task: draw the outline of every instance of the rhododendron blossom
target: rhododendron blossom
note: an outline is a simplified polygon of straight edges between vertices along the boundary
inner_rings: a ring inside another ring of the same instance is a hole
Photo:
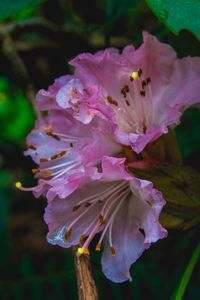
[[[38,166],[32,170],[38,180],[37,186],[30,188],[23,188],[19,182],[16,186],[25,191],[31,190],[37,198],[42,194],[48,198],[48,205],[45,212],[45,220],[49,228],[49,232],[47,238],[50,243],[66,247],[74,245],[79,245],[78,251],[80,255],[89,253],[89,246],[92,239],[99,233],[99,240],[96,245],[96,250],[103,248],[102,265],[103,271],[108,278],[116,282],[121,282],[131,278],[129,271],[130,267],[150,244],[166,236],[167,232],[159,223],[159,216],[165,202],[161,193],[154,188],[151,182],[138,178],[129,171],[130,164],[146,167],[152,165],[141,161],[137,162],[137,154],[142,152],[146,145],[168,132],[168,128],[177,125],[185,108],[199,101],[198,90],[200,83],[200,58],[193,58],[177,59],[175,52],[170,46],[161,43],[155,38],[144,32],[144,43],[136,51],[133,46],[128,46],[120,53],[114,49],[107,49],[96,54],[81,54],[70,62],[75,68],[75,74],[59,77],[47,91],[40,90],[36,98],[39,109],[46,112],[42,118],[37,121],[34,129],[27,138],[28,149],[24,155],[30,155]]]
[[[96,245],[96,250],[100,252],[103,241],[104,249],[102,259],[102,266],[104,274],[113,281],[120,282],[130,279],[129,269],[133,262],[137,260],[144,250],[148,248],[152,242],[156,242],[157,240],[166,236],[167,232],[159,223],[159,215],[164,203],[161,193],[157,191],[149,181],[137,179],[126,171],[124,167],[125,158],[102,157],[102,174],[100,179],[94,182],[87,181],[83,184],[73,193],[65,199],[61,199],[57,198],[47,206],[45,214],[45,220],[49,227],[48,241],[53,244],[57,244],[63,247],[68,247],[79,244],[83,245],[78,250],[80,254],[84,253],[89,254],[88,246],[96,233],[101,233]]]
[[[35,196],[39,197],[42,193],[46,193],[48,200],[52,201],[56,195],[61,198],[65,198],[69,194],[75,190],[83,179],[85,174],[96,180],[100,176],[96,167],[101,161],[103,155],[110,154],[115,154],[119,153],[121,146],[114,141],[110,124],[105,123],[102,119],[94,120],[88,125],[84,125],[74,119],[68,112],[55,110],[50,112],[47,116],[37,122],[35,128],[30,134],[27,139],[27,143],[28,149],[24,155],[31,155],[33,159],[40,167],[32,169],[33,172],[39,180],[37,186],[32,188],[23,188],[23,190],[32,190]]]
[[[99,96],[95,104],[93,100],[87,99],[87,100],[88,112],[92,111],[95,115],[100,106],[99,101],[101,101],[102,107],[102,111],[105,107],[105,115],[109,115],[110,120],[116,124],[115,136],[120,143],[131,146],[135,152],[140,153],[148,143],[156,139],[161,135],[168,132],[168,127],[177,125],[184,109],[193,104],[199,102],[200,70],[200,57],[187,57],[182,59],[178,59],[175,52],[170,46],[160,42],[154,37],[145,32],[143,35],[144,41],[142,45],[137,49],[132,46],[126,46],[121,54],[115,49],[107,49],[98,53],[93,55],[87,53],[81,54],[69,63],[75,67],[75,76],[84,84],[90,85],[94,88],[98,89]],[[63,102],[58,98],[58,104],[64,108]]]

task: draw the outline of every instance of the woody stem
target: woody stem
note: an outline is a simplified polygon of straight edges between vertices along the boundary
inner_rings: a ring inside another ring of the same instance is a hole
[[[93,276],[90,262],[89,255],[79,255],[77,252],[77,247],[73,247],[73,251],[75,267],[76,274],[77,278],[78,292],[79,300],[98,300],[98,297],[97,290]]]

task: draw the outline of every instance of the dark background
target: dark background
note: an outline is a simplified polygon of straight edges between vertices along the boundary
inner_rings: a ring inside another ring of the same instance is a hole
[[[46,202],[44,198],[36,199],[29,193],[23,193],[15,189],[14,183],[19,180],[26,186],[31,186],[35,184],[31,171],[34,166],[32,160],[23,156],[25,148],[25,137],[34,125],[34,116],[31,108],[26,99],[26,80],[20,80],[19,70],[14,68],[3,46],[5,37],[1,35],[0,40],[1,51],[0,56],[0,205],[0,299],[43,299],[47,300],[77,299],[76,282],[71,251],[47,244],[45,237],[47,232],[47,228],[43,220],[43,213]],[[67,64],[69,59],[82,52],[94,52],[109,46],[113,46],[121,49],[129,43],[139,46],[142,41],[142,31],[146,30],[155,35],[162,41],[171,44],[175,49],[179,57],[190,55],[200,55],[200,44],[193,34],[187,31],[181,31],[178,36],[173,35],[167,28],[156,19],[144,1],[110,1],[52,0],[36,6],[30,6],[8,18],[0,23],[0,29],[7,28],[10,23],[14,26],[11,35],[15,48],[25,64],[31,80],[36,89],[45,88],[57,77],[73,71]],[[100,259],[101,255],[92,250],[91,257],[95,277],[101,299],[167,300],[171,298],[181,278],[191,256],[199,240],[199,226],[186,231],[177,230],[169,231],[169,237],[153,245],[132,267],[133,282],[121,284],[114,284],[107,280],[101,272]],[[178,141],[186,164],[200,171],[200,160],[199,156],[200,142],[200,112],[198,107],[188,110],[184,115],[181,123],[176,130]],[[183,299],[194,300],[200,299],[200,261],[195,268]]]

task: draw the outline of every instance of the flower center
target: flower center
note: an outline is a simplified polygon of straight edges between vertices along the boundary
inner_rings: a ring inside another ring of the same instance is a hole
[[[96,250],[100,252],[102,242],[104,238],[106,233],[108,234],[109,243],[112,255],[115,255],[116,252],[112,240],[112,232],[113,224],[115,220],[117,213],[126,198],[130,192],[129,183],[124,181],[116,181],[108,184],[106,188],[102,187],[103,191],[100,192],[85,198],[80,201],[73,207],[73,211],[77,211],[80,207],[84,208],[80,214],[69,224],[65,236],[66,240],[70,239],[72,234],[73,226],[78,223],[81,219],[85,218],[87,214],[91,213],[95,206],[100,205],[100,207],[94,215],[93,219],[81,235],[79,239],[81,247],[79,247],[78,252],[80,254],[89,254],[88,246],[97,232],[102,231],[100,238],[96,246]]]
[[[66,134],[55,132],[53,132],[52,129],[46,129],[46,134],[51,137],[55,139],[59,142],[65,142],[66,144],[65,149],[64,149],[57,153],[52,155],[53,156],[42,158],[40,158],[40,168],[36,169],[32,169],[33,174],[38,174],[38,177],[46,179],[56,179],[62,176],[74,168],[80,166],[80,160],[78,156],[76,154],[76,159],[72,149],[74,147],[74,143],[76,143],[78,139],[78,138]],[[29,144],[28,148],[29,147],[33,148],[33,146]],[[37,151],[37,147],[35,147],[36,152]]]
[[[118,123],[121,129],[128,133],[130,132],[134,133],[145,133],[148,126],[150,122],[150,116],[147,112],[146,106],[149,105],[152,96],[150,83],[152,78],[148,77],[144,77],[143,74],[142,69],[139,68],[137,71],[131,73],[127,79],[127,75],[121,78],[121,88],[115,96],[107,95],[107,101],[112,107],[115,112]]]

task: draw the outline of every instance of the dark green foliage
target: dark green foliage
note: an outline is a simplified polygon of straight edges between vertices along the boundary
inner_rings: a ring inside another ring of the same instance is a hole
[[[197,0],[189,0],[185,1],[181,0],[146,0],[149,6],[162,23],[163,22],[173,33],[178,34],[180,30],[185,29],[190,31],[195,34],[198,39],[200,39],[200,2]]]
[[[34,119],[32,110],[29,104],[23,95],[21,91],[14,86],[9,81],[4,78],[0,78],[0,125],[1,129],[0,136],[0,144],[5,140],[16,142],[24,139],[26,135],[33,125],[34,123]]]
[[[43,2],[47,0],[16,0],[18,1],[10,0],[0,0],[0,20],[4,19],[11,16],[20,11],[26,8]]]
[[[179,56],[195,54],[200,56],[200,49],[198,41],[190,32],[186,31],[175,37],[171,32],[178,33],[182,28],[191,31],[200,39],[200,2],[196,0],[182,1],[160,1],[147,0],[149,8],[144,1],[134,0],[95,0],[50,0],[46,1],[38,0],[22,0],[18,1],[6,0],[0,0],[0,20],[9,17],[12,24],[21,23],[11,34],[17,49],[28,70],[31,80],[37,89],[47,87],[55,77],[73,70],[67,66],[67,61],[80,52],[89,51],[94,52],[108,46],[121,48],[132,42],[136,47],[141,43],[141,30],[146,30],[156,35],[162,41],[167,42],[173,45]],[[25,148],[25,137],[33,126],[34,120],[32,110],[24,95],[24,88],[18,86],[18,81],[11,67],[1,50],[0,58],[0,205],[0,300],[23,300],[27,299],[40,300],[77,300],[77,293],[76,280],[73,267],[73,259],[70,251],[46,244],[45,238],[47,230],[43,220],[43,212],[46,205],[45,199],[36,199],[29,193],[22,193],[13,188],[15,181],[21,180],[25,185],[30,186],[34,185],[31,173],[34,163],[22,155]],[[199,225],[189,230],[185,231],[170,230],[168,238],[152,246],[134,265],[132,269],[133,282],[121,284],[114,284],[108,281],[102,274],[100,264],[101,254],[91,251],[91,258],[99,293],[100,299],[127,300],[170,300],[178,285],[190,258],[199,240]],[[176,132],[184,163],[195,168],[198,173],[200,169],[199,151],[200,147],[200,111],[198,107],[189,109],[184,115],[181,124],[176,128]],[[200,292],[199,282],[200,276],[198,262],[185,293],[185,300],[198,300]],[[7,24],[7,20],[1,23],[2,28]],[[163,184],[162,178],[157,178],[158,182]],[[158,18],[154,17],[149,6]],[[29,20],[33,21],[32,25],[28,24]],[[35,8],[35,4],[43,3]]]

